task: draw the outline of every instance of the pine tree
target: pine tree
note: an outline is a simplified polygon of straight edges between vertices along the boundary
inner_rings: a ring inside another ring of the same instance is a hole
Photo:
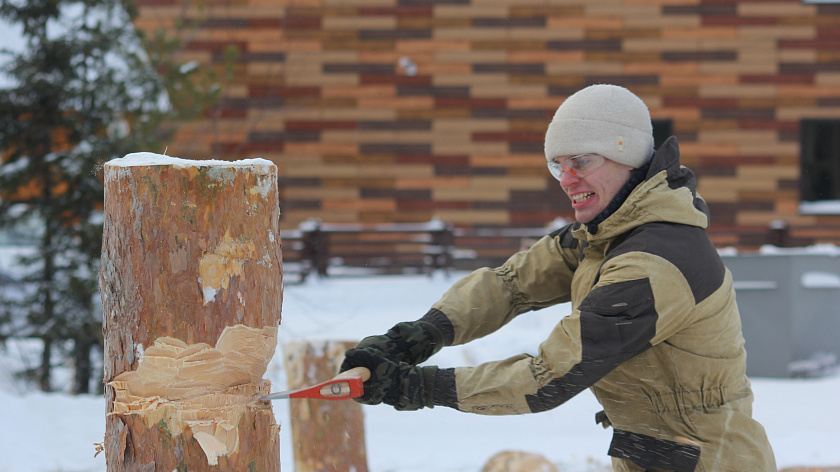
[[[102,333],[97,291],[97,270],[101,249],[103,188],[99,171],[103,162],[136,151],[158,150],[173,131],[173,123],[199,114],[220,95],[212,76],[172,61],[177,44],[161,35],[143,43],[132,23],[133,7],[129,0],[0,0],[0,18],[21,29],[26,45],[24,52],[3,51],[1,61],[12,85],[0,93],[0,229],[34,221],[37,231],[30,235],[35,250],[19,261],[25,268],[19,291],[7,291],[0,310],[0,342],[12,337],[41,339],[43,348],[39,367],[26,374],[44,391],[52,391],[51,372],[57,353],[72,360],[76,372],[73,391],[87,393],[93,372],[91,358],[94,351],[101,353]]]

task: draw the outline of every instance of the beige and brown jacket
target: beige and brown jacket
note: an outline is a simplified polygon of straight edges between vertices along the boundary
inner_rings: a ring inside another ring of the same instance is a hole
[[[696,195],[694,175],[679,163],[678,143],[672,138],[657,151],[646,175],[616,211],[595,227],[575,223],[545,237],[528,250],[514,255],[500,268],[479,270],[456,282],[424,318],[446,333],[446,344],[462,344],[494,332],[522,312],[570,301],[572,312],[562,319],[540,346],[537,357],[525,354],[476,366],[438,371],[434,403],[480,414],[531,414],[554,408],[589,387],[605,410],[599,417],[615,429],[610,451],[616,471],[642,470],[776,472],[774,457],[762,426],[751,418],[752,392],[745,371],[744,340],[731,277],[706,234],[708,212],[705,203]]]

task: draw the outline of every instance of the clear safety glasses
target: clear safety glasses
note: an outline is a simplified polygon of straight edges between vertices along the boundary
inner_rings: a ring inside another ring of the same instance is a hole
[[[559,181],[565,171],[572,176],[579,178],[584,177],[599,167],[604,163],[605,158],[598,154],[588,153],[573,156],[566,159],[561,164],[552,160],[548,162],[548,168],[552,175]]]

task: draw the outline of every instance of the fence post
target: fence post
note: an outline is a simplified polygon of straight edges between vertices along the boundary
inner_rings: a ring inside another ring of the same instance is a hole
[[[787,247],[791,246],[790,228],[788,223],[783,220],[775,220],[770,223],[768,230],[769,232],[769,244],[778,247]]]
[[[312,261],[312,265],[320,277],[327,277],[329,257],[329,234],[322,230],[321,221],[315,221],[308,221],[301,225],[301,229],[303,236],[304,249],[302,254],[303,258]]]
[[[452,267],[453,262],[452,251],[454,244],[454,235],[453,226],[448,223],[442,223],[440,228],[432,232],[433,240],[433,244],[440,248],[440,253],[434,257],[434,269],[444,269],[447,273]]]

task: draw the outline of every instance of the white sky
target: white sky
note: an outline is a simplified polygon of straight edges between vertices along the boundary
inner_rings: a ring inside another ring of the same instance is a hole
[[[25,45],[22,35],[21,28],[10,24],[0,19],[0,31],[4,31],[0,36],[0,49],[8,49],[17,52],[22,51]],[[0,88],[4,88],[13,85],[5,73],[6,67],[5,67],[8,57],[4,55],[0,57]]]

